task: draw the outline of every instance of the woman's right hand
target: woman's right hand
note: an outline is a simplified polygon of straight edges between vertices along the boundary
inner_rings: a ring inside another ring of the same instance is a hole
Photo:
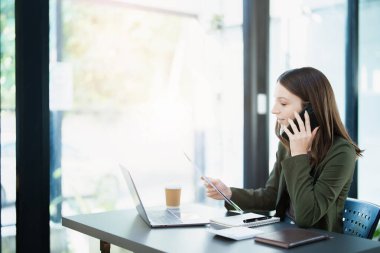
[[[208,177],[208,178],[215,187],[216,187],[229,199],[231,198],[232,194],[230,187],[226,186],[220,179],[216,179]],[[206,196],[217,200],[224,200],[223,196],[208,183],[207,182],[203,177],[200,178],[204,181],[204,185],[206,189]]]

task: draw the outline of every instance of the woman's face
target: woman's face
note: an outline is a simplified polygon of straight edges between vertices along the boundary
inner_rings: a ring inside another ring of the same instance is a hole
[[[288,119],[295,119],[294,112],[300,112],[302,109],[302,102],[301,98],[300,98],[289,91],[283,86],[279,83],[277,83],[274,94],[275,101],[274,105],[272,109],[272,113],[276,116],[277,120],[278,123],[282,125],[288,126]]]

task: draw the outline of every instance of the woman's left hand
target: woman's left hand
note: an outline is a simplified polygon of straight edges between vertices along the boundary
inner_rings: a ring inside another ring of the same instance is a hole
[[[318,126],[311,132],[310,119],[308,114],[305,110],[305,124],[302,120],[300,116],[297,112],[294,112],[295,118],[296,119],[299,127],[299,130],[292,119],[287,119],[293,131],[293,135],[288,128],[283,126],[284,131],[285,131],[289,138],[290,146],[291,156],[301,155],[302,154],[306,154],[310,148],[313,140],[319,128]]]

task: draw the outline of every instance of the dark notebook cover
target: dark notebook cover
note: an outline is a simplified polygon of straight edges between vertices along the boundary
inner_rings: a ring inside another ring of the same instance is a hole
[[[330,237],[326,234],[321,233],[305,229],[293,228],[288,229],[284,229],[279,231],[260,234],[255,237],[255,241],[269,244],[285,248],[290,248],[309,243],[326,239]]]

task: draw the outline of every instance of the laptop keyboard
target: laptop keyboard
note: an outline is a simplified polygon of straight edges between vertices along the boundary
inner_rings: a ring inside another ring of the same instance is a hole
[[[173,224],[177,224],[182,223],[182,221],[174,215],[166,211],[155,211],[153,212],[149,212],[149,219],[154,222],[160,224],[169,224],[167,225]]]

